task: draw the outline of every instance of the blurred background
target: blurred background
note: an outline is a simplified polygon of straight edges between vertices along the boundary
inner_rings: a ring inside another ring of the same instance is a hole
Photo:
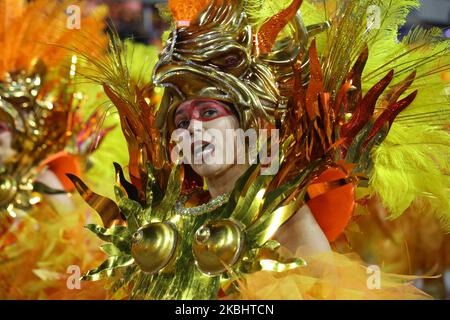
[[[422,5],[420,9],[411,13],[408,18],[407,24],[403,27],[401,31],[403,34],[408,31],[411,27],[419,25],[426,27],[439,27],[443,29],[444,35],[448,38],[450,38],[450,0],[421,0]]]
[[[160,41],[162,33],[169,27],[160,17],[158,9],[158,4],[165,3],[168,1],[150,0],[88,0],[88,2],[94,6],[100,4],[106,4],[109,8],[109,13],[114,25],[117,29],[121,38],[133,38],[134,41],[146,44],[156,44]]]
[[[160,18],[158,10],[158,4],[168,2],[165,0],[88,0],[92,5],[101,4],[105,4],[109,6],[110,10],[110,15],[122,38],[129,38],[133,37],[135,41],[148,44],[158,42],[162,33],[167,27],[166,23]],[[437,26],[443,29],[446,37],[450,38],[450,0],[422,0],[422,6],[420,10],[411,13],[407,23],[401,30],[401,34],[404,34],[413,26],[421,25],[427,27]]]

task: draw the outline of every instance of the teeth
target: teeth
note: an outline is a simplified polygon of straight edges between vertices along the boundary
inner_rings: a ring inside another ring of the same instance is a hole
[[[209,151],[213,151],[214,149],[214,145],[210,144],[208,144],[204,147],[203,152]]]
[[[203,152],[203,145],[198,145],[200,146],[196,146],[194,149],[194,154],[197,155],[202,152]]]
[[[214,145],[209,143],[204,143],[204,144],[197,146],[194,149],[194,153],[193,151],[194,157],[199,157],[201,153],[204,153],[208,151],[213,151],[214,149]]]

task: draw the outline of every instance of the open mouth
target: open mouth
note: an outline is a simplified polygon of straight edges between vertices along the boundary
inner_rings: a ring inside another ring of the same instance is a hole
[[[215,152],[215,145],[209,142],[205,141],[194,141],[191,146],[192,154],[195,160],[196,159],[200,159],[205,158],[211,156],[213,156]]]

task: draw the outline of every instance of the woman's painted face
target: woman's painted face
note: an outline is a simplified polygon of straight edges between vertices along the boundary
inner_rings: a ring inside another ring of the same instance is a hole
[[[4,164],[6,160],[7,160],[15,154],[15,150],[11,148],[12,144],[12,134],[6,123],[2,122],[0,122],[0,165]]]
[[[239,129],[239,121],[230,108],[225,104],[219,101],[210,99],[195,99],[183,102],[176,110],[174,116],[174,125],[177,132],[184,132],[189,134],[190,140],[183,139],[183,150],[189,150],[183,153],[184,161],[190,165],[196,173],[203,177],[209,177],[218,175],[236,164],[237,145],[236,130]]]

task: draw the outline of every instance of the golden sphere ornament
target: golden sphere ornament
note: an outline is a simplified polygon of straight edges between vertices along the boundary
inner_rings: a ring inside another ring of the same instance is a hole
[[[198,229],[195,235],[192,247],[193,254],[196,261],[197,266],[200,271],[208,275],[217,275],[226,271],[240,260],[245,247],[246,239],[244,229],[242,225],[232,220],[226,219],[208,222]]]
[[[178,240],[178,233],[174,225],[169,222],[162,222],[160,223],[152,223],[142,227],[133,234],[133,239],[131,249],[131,253],[136,263],[143,272],[150,274],[156,274],[169,265],[174,258]]]

